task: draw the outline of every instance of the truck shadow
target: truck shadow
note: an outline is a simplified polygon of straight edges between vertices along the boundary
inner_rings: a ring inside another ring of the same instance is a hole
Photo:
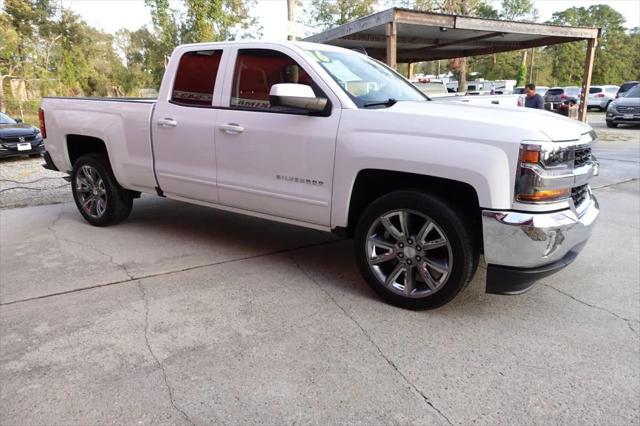
[[[199,251],[206,253],[211,250],[213,264],[217,253],[223,252],[233,259],[241,260],[249,258],[269,256],[269,262],[274,268],[295,269],[301,280],[318,286],[331,297],[342,298],[368,299],[374,303],[381,303],[362,278],[354,261],[352,241],[340,238],[332,234],[252,217],[165,199],[144,197],[135,202],[132,214],[128,221],[117,227],[135,227],[135,232],[143,239],[150,238],[157,243],[176,246],[175,256],[189,256]],[[463,308],[468,309],[470,305],[477,305],[481,300],[491,303],[484,293],[484,269],[480,267],[469,286],[453,301],[438,311]]]

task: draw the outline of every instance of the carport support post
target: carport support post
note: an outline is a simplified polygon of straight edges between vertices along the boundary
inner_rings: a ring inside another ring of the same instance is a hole
[[[587,99],[590,88],[593,66],[595,55],[595,50],[598,39],[592,38],[588,40],[584,70],[583,83],[582,87],[581,100],[579,108],[579,120],[585,122],[587,121],[587,109],[588,111]]]
[[[397,28],[396,23],[397,22],[393,21],[386,24],[386,61],[388,66],[394,69],[398,68],[397,67]]]

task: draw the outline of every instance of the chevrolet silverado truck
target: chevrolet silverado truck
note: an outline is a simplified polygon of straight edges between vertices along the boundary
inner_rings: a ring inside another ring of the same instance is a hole
[[[598,171],[598,163],[591,153],[596,133],[587,125],[545,111],[497,107],[489,108],[453,102],[433,102],[392,69],[362,54],[332,46],[299,42],[229,42],[183,45],[174,50],[156,99],[43,98],[40,114],[42,135],[45,139],[47,167],[69,173],[74,200],[81,215],[93,226],[117,224],[129,215],[134,199],[145,193],[353,237],[356,262],[366,282],[385,301],[409,309],[433,308],[449,302],[471,281],[482,255],[487,270],[486,292],[511,295],[527,290],[536,279],[550,274],[569,264],[586,244],[600,210],[589,186],[589,181]]]

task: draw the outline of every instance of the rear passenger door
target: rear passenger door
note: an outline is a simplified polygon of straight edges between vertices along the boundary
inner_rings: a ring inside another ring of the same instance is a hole
[[[217,81],[221,80],[224,68],[222,48],[183,52],[174,73],[175,77],[173,82],[163,82],[163,84],[173,84],[166,99],[158,99],[152,119],[152,132],[156,175],[161,188],[166,195],[210,202],[218,202],[218,195],[216,185],[216,162],[214,140],[214,130],[218,110],[212,107],[213,101],[220,94],[215,90]]]
[[[216,120],[216,154],[218,161],[218,188],[221,204],[304,222],[328,226],[330,221],[331,196],[336,136],[340,114],[339,101],[296,52],[284,48],[279,49],[238,49],[234,61],[228,64],[220,110]],[[271,106],[269,99],[270,86],[280,83],[297,83],[311,86],[317,96],[328,98],[329,104],[323,115],[313,116]]]

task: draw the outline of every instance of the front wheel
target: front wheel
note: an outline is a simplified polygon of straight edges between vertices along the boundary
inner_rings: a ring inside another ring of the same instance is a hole
[[[452,300],[470,281],[477,267],[478,253],[466,220],[453,208],[439,198],[416,191],[398,191],[383,196],[369,206],[359,220],[355,235],[355,254],[360,271],[371,288],[384,300],[394,305],[411,309],[421,309],[436,308]]]
[[[133,199],[130,193],[118,184],[106,159],[102,156],[93,154],[80,157],[74,164],[71,175],[71,181],[74,200],[79,211],[88,222],[95,226],[105,226],[118,223],[127,218],[131,211]]]

